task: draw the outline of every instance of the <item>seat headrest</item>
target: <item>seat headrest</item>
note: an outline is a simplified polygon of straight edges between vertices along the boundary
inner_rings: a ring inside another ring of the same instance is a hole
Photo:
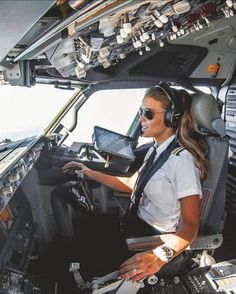
[[[195,93],[197,94],[193,94],[192,108],[192,113],[193,117],[196,121],[199,128],[211,133],[217,134],[224,138],[225,134],[225,124],[221,116],[217,103],[215,99],[212,95],[203,93]]]

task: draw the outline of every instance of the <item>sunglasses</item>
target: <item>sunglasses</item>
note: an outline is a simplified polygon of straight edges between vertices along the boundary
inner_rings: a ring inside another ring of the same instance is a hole
[[[139,110],[139,115],[141,118],[142,114],[146,119],[151,120],[152,120],[155,114],[159,113],[163,113],[166,111],[154,112],[149,108],[144,108],[140,107]]]

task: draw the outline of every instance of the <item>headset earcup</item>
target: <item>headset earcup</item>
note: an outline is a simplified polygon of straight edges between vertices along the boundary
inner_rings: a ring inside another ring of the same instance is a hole
[[[165,126],[169,128],[176,127],[178,122],[178,118],[177,111],[173,109],[167,109],[164,115],[164,122]]]

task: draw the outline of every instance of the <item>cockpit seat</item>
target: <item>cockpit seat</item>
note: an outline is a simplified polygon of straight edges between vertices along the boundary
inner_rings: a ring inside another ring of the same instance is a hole
[[[228,157],[228,141],[225,135],[225,124],[222,118],[216,101],[212,95],[201,93],[193,94],[192,110],[192,114],[196,120],[199,132],[205,136],[208,143],[208,155],[210,163],[210,169],[207,178],[202,182],[203,196],[201,202],[200,227],[198,236],[186,250],[213,250],[221,246],[223,239],[222,234],[225,218],[225,206],[226,184]],[[166,234],[154,236],[135,238],[130,238],[126,240],[130,250],[138,251],[149,250],[153,249],[169,239],[170,235]]]
[[[225,203],[226,187],[228,163],[228,147],[229,145],[228,140],[225,135],[225,124],[220,114],[217,103],[213,96],[204,94],[196,94],[194,97],[192,107],[192,112],[201,133],[205,134],[208,142],[208,156],[210,163],[210,167],[207,178],[202,182],[203,197],[201,201],[201,209],[199,235],[209,235],[221,233],[223,229],[225,218]],[[214,241],[215,245],[217,243],[215,239]]]

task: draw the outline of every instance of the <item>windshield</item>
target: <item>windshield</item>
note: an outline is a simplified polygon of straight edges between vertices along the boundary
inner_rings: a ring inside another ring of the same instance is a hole
[[[7,86],[0,86],[0,143],[17,141],[24,138],[42,134],[45,128],[58,112],[72,96],[74,92],[73,91],[57,89],[47,85],[37,85],[31,88]]]

